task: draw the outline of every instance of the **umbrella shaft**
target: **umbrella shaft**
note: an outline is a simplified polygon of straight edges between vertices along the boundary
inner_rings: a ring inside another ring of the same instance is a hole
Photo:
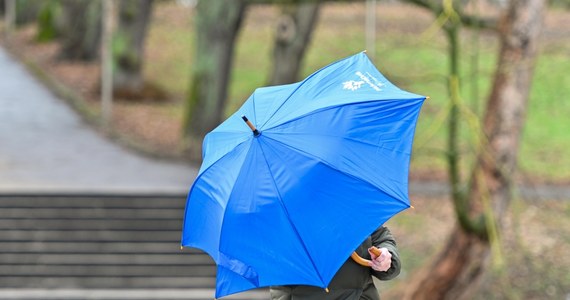
[[[252,123],[250,122],[246,116],[242,116],[242,118],[252,131],[254,135],[255,136],[257,137],[260,133]]]

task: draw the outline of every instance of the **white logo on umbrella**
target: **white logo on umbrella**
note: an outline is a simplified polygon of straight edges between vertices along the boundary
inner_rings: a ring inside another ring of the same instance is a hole
[[[358,89],[365,83],[367,83],[370,87],[379,92],[382,91],[381,87],[385,85],[373,76],[370,73],[366,72],[366,75],[359,71],[358,71],[354,74],[357,75],[361,80],[359,81],[351,80],[343,82],[343,89],[354,91]]]
[[[351,80],[343,83],[343,89],[351,90],[354,91],[360,88],[364,82],[365,81],[357,81]]]

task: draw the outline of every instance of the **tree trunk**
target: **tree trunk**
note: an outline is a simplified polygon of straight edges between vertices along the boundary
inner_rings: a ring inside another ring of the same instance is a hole
[[[4,6],[5,10],[4,14],[5,30],[6,37],[10,37],[15,26],[16,10],[16,1],[14,0],[5,0]]]
[[[476,217],[484,222],[487,234],[482,236],[460,226],[455,227],[447,244],[431,265],[414,278],[405,299],[468,299],[473,295],[485,271],[490,251],[489,238],[496,234],[493,224],[500,226],[511,199],[512,178],[515,171],[520,138],[527,107],[527,103],[537,51],[538,38],[542,22],[542,13],[545,5],[544,0],[512,0],[506,13],[502,19],[500,30],[501,38],[501,48],[498,66],[491,95],[489,97],[484,119],[484,131],[488,140],[481,146],[482,150],[475,165],[467,199],[467,212],[470,218]]]
[[[292,83],[298,80],[300,68],[307,46],[309,42],[318,17],[319,5],[318,1],[313,3],[291,4],[285,4],[282,9],[282,14],[279,18],[277,25],[274,44],[273,59],[273,70],[270,78],[269,85],[276,85]]]
[[[105,130],[109,129],[113,114],[112,111],[113,102],[112,91],[113,72],[112,47],[112,40],[114,28],[114,24],[116,19],[115,6],[114,0],[102,0],[103,11],[102,18],[101,58],[101,111],[102,123]]]
[[[194,59],[194,67],[190,91],[187,97],[187,109],[184,129],[187,149],[191,160],[197,161],[201,159],[202,140],[206,133],[210,131],[223,121],[224,115],[235,41],[238,32],[241,25],[246,5],[245,1],[239,0],[226,1],[222,0],[200,0],[197,5],[196,22],[196,53]]]
[[[38,15],[37,21],[37,25],[38,29],[36,35],[36,41],[41,42],[47,42],[51,41],[60,36],[63,30],[63,26],[60,21],[61,17],[61,3],[56,0],[49,0],[44,2],[43,1],[43,5]]]
[[[76,60],[91,61],[97,58],[100,43],[101,29],[101,1],[77,0],[63,0],[62,4],[65,27],[62,33],[62,44],[59,55],[59,58],[67,60]]]
[[[144,79],[142,75],[144,48],[144,44],[151,15],[153,0],[124,0],[119,3],[119,18],[118,25],[114,40],[114,50],[115,71],[113,79],[114,94],[122,98],[143,98]]]
[[[43,1],[25,0],[15,0],[16,10],[16,20],[15,18],[16,25],[24,25],[32,22],[36,20],[40,10],[43,4]]]

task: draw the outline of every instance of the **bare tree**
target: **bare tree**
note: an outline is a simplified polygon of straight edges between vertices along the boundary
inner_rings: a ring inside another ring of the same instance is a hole
[[[80,60],[89,61],[97,58],[100,43],[101,29],[101,13],[102,7],[100,1],[78,0],[62,0],[63,15],[65,25],[62,34],[62,44],[59,55],[60,59],[73,60]]]
[[[44,2],[38,15],[37,21],[37,25],[38,29],[36,35],[36,40],[39,42],[45,42],[50,41],[60,36],[64,29],[64,27],[61,21],[61,10],[62,10],[60,1],[56,0],[49,0]]]
[[[467,193],[457,192],[454,198],[458,224],[452,232],[446,245],[433,262],[413,279],[405,298],[410,299],[470,299],[486,268],[490,252],[490,242],[497,235],[511,200],[512,180],[515,170],[521,132],[524,121],[537,51],[539,33],[542,25],[542,16],[545,5],[544,0],[511,0],[509,7],[500,22],[499,30],[501,42],[498,66],[494,79],[492,91],[488,99],[483,125],[486,141],[482,146],[472,173],[470,186]]]
[[[3,7],[4,11],[5,33],[8,38],[11,34],[15,26],[16,12],[16,1],[14,0],[5,0]]]
[[[21,25],[28,24],[36,20],[38,14],[43,4],[43,1],[25,0],[14,0],[15,10],[16,10],[15,21],[16,25]]]
[[[103,0],[102,4],[103,6],[102,34],[101,43],[101,109],[103,126],[107,129],[109,127],[112,117],[112,84],[113,72],[112,68],[113,63],[112,58],[112,39],[114,27],[115,13],[115,6],[112,0]]]
[[[196,22],[196,53],[193,61],[194,65],[190,91],[187,97],[187,110],[185,117],[184,132],[190,159],[197,161],[201,159],[201,149],[203,137],[223,120],[229,81],[232,65],[235,40],[240,29],[247,2],[240,0],[227,1],[223,0],[200,0],[197,5]]]
[[[145,83],[142,75],[144,48],[144,44],[151,15],[153,0],[124,0],[119,2],[119,17],[118,24],[114,39],[114,52],[115,70],[113,78],[113,86],[114,94],[122,98],[139,98],[144,97],[144,91]]]
[[[318,17],[319,7],[319,2],[314,2],[294,3],[283,4],[281,8],[282,13],[277,22],[277,26],[275,36],[273,54],[273,69],[270,77],[269,84],[274,85],[292,83],[298,80],[301,64],[308,45]]]

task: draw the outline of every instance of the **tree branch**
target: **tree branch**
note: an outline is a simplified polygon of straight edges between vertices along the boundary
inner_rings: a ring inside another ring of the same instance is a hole
[[[488,18],[482,17],[466,14],[460,10],[453,10],[459,17],[462,24],[467,27],[473,28],[488,29],[495,30],[497,27],[497,18]],[[422,8],[426,9],[432,13],[437,16],[444,12],[444,8],[442,3],[436,3],[435,1],[417,0],[404,0],[404,1],[415,5]]]
[[[498,22],[496,18],[487,18],[481,17],[465,14],[458,12],[459,17],[460,15],[461,23],[464,25],[470,28],[475,28],[495,30],[497,29],[497,24]]]

